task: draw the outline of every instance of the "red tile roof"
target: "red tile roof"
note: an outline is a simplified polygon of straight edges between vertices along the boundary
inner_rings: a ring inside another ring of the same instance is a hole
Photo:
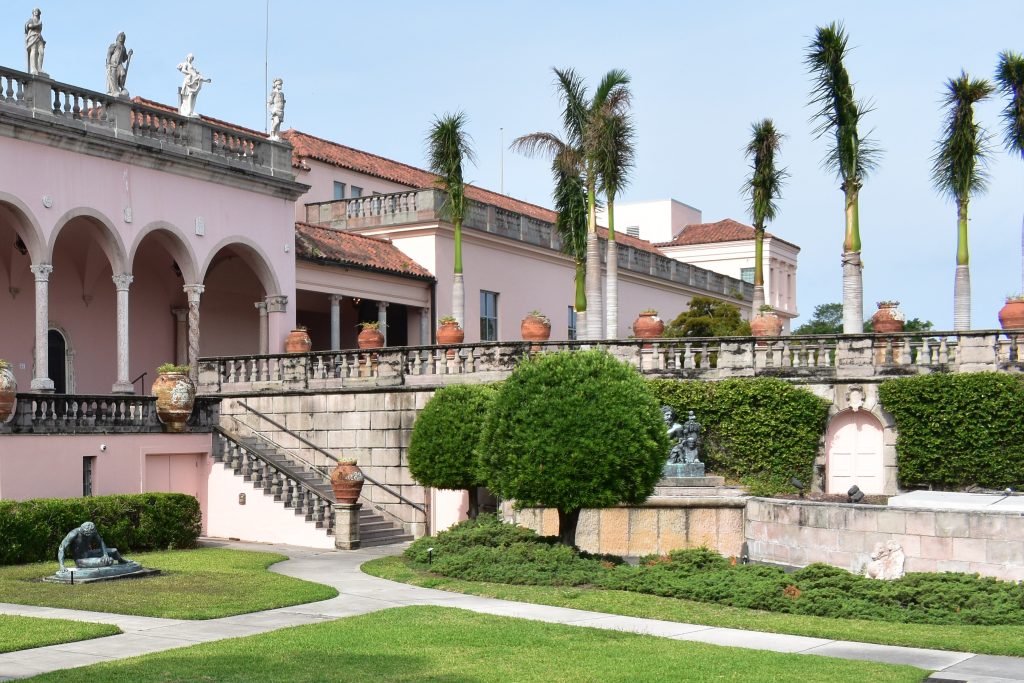
[[[434,276],[386,239],[297,222],[295,226],[296,256],[301,259],[367,269],[433,281]]]
[[[656,244],[656,247],[680,246],[723,242],[753,240],[755,236],[755,228],[728,218],[714,223],[690,224],[686,225],[672,241]],[[790,243],[783,240],[766,231],[765,236],[796,247]]]

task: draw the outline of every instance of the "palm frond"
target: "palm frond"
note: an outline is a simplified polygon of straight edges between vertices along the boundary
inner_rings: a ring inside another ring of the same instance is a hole
[[[631,80],[627,72],[621,69],[612,69],[605,74],[595,91],[590,109],[591,113],[611,102],[618,102],[622,105],[628,104],[629,96],[628,84]]]
[[[632,118],[627,112],[611,113],[603,110],[600,116],[593,121],[598,136],[596,141],[596,168],[600,180],[599,189],[613,200],[628,183],[629,174],[635,164],[635,129]]]
[[[1004,146],[1011,153],[1018,153],[1024,160],[1024,55],[1007,50],[1000,53],[995,78],[998,88],[1008,99],[1007,105],[1003,110],[1002,115],[1004,126],[1003,134]]]
[[[438,177],[434,183],[446,193],[447,197],[441,208],[442,214],[460,223],[465,213],[463,165],[464,160],[475,164],[475,154],[472,148],[472,139],[465,130],[468,121],[464,112],[445,114],[434,119],[427,136],[428,158],[429,167]]]
[[[777,200],[781,195],[781,189],[788,174],[785,168],[777,168],[776,161],[784,135],[777,130],[772,120],[767,118],[752,124],[751,139],[745,149],[745,154],[751,161],[751,173],[746,179],[741,191],[748,199],[748,206],[755,229],[762,230],[766,221],[774,220],[778,211]]]
[[[552,163],[552,170],[555,182],[553,195],[554,207],[557,212],[556,229],[560,239],[563,252],[571,256],[577,264],[583,262],[586,257],[587,212],[586,189],[583,179],[579,173],[567,172],[556,158]]]
[[[556,78],[556,84],[563,107],[563,126],[566,132],[567,140],[572,146],[580,146],[583,140],[588,110],[587,101],[587,91],[583,78],[576,73],[573,68],[563,69],[553,68]]]
[[[975,104],[989,97],[994,91],[993,85],[985,79],[972,79],[963,70],[959,77],[949,79],[945,85],[946,91],[942,103],[948,112],[942,138],[937,144],[933,159],[932,178],[935,189],[960,203],[985,190],[987,185],[986,165],[991,153],[990,137],[981,125],[975,122],[973,109]]]
[[[813,79],[810,105],[817,108],[811,119],[819,121],[813,132],[817,138],[829,133],[834,137],[822,165],[835,172],[844,185],[851,184],[860,185],[869,173],[875,169],[880,156],[880,149],[871,139],[860,137],[858,129],[863,117],[873,109],[869,102],[857,101],[844,61],[849,51],[848,37],[842,24],[834,22],[828,26],[818,27],[805,55],[805,63]]]

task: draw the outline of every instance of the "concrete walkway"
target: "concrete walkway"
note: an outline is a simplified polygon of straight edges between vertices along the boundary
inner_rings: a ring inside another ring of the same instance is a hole
[[[292,558],[271,568],[278,573],[333,586],[341,595],[325,601],[212,620],[195,621],[142,617],[0,603],[0,614],[70,619],[118,625],[125,633],[110,637],[0,654],[0,682],[51,671],[81,666],[227,638],[252,635],[287,627],[308,624],[408,605],[434,605],[584,627],[603,628],[720,645],[910,665],[934,672],[930,680],[967,681],[974,683],[1006,683],[1024,680],[1024,658],[1006,657],[879,645],[721,628],[490,599],[411,586],[372,577],[359,571],[359,565],[371,559],[400,552],[404,545],[343,552],[259,544],[205,542],[209,545],[279,552]]]

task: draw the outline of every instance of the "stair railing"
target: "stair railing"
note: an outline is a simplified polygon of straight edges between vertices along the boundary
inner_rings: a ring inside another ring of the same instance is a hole
[[[329,478],[330,474],[323,465],[316,465],[295,451],[281,445],[231,414],[222,416],[229,418],[236,424],[246,429],[253,437],[258,439],[287,455],[288,457],[300,462],[312,471]]]
[[[213,431],[223,440],[214,451],[214,460],[228,465],[237,474],[248,478],[256,486],[280,498],[285,507],[302,510],[308,518],[326,529],[328,534],[333,534],[335,525],[333,506],[333,501],[307,482],[292,476],[258,451],[238,441],[235,437],[219,426],[214,426]],[[224,441],[246,453],[248,457],[234,461],[234,455],[224,453]],[[252,467],[255,461],[262,463],[262,467]]]
[[[338,462],[338,458],[320,447],[261,412],[253,408],[240,399],[234,403],[261,418],[280,430],[334,462]],[[420,512],[427,518],[426,507],[409,499],[397,491],[378,481],[363,472],[364,479]]]

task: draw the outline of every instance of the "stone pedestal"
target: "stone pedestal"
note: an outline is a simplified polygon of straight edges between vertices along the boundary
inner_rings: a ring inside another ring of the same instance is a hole
[[[146,568],[133,561],[97,567],[70,567],[60,570],[53,575],[42,578],[45,582],[69,584],[94,582],[130,578],[135,578],[159,574],[161,570]]]
[[[668,478],[679,478],[704,477],[705,473],[705,464],[698,461],[688,463],[668,463],[663,468],[663,477]]]
[[[716,487],[724,485],[724,477],[715,476],[683,477],[665,476],[658,482],[658,486],[679,487]]]
[[[346,504],[336,504],[332,505],[335,517],[334,536],[336,549],[353,550],[360,548],[359,527],[359,512],[362,506],[360,503]]]

